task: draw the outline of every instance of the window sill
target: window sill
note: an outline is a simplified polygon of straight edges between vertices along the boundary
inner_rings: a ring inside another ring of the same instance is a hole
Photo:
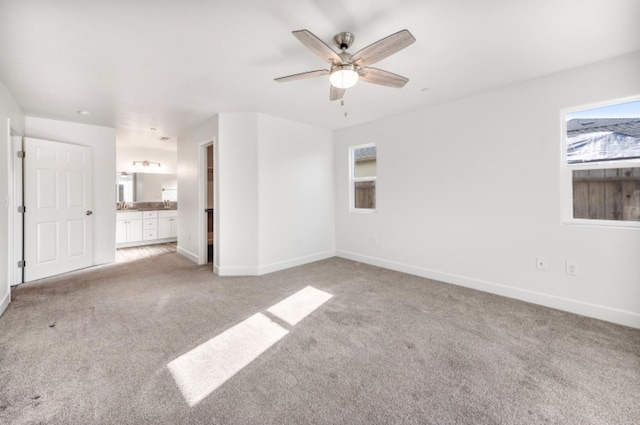
[[[377,210],[375,209],[361,209],[353,208],[348,212],[355,213],[369,214],[373,214],[377,213]]]
[[[564,225],[587,227],[609,228],[632,229],[640,229],[640,222],[636,221],[629,221],[607,220],[585,219],[568,219],[563,222]]]

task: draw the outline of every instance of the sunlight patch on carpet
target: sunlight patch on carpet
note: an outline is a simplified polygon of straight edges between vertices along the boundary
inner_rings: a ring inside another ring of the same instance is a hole
[[[193,407],[282,338],[290,332],[262,313],[258,313],[220,334],[170,362],[167,366],[189,406]],[[266,310],[274,316],[293,326],[333,296],[327,293],[308,286]]]
[[[301,320],[332,297],[333,295],[309,286],[269,308],[267,311],[290,325],[295,325]]]
[[[188,404],[193,407],[227,380],[247,365],[289,332],[261,313],[257,313],[244,321],[179,357],[167,365]]]

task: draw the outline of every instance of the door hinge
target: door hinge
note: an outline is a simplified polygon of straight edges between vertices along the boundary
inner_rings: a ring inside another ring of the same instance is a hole
[[[26,155],[25,151],[20,150],[22,151],[17,151],[17,157],[20,158],[25,158],[26,156]]]
[[[20,213],[25,213],[26,211],[26,207],[24,206],[18,206],[17,208],[17,212]]]
[[[24,268],[26,265],[26,261],[24,260],[19,260],[18,263],[18,268]]]

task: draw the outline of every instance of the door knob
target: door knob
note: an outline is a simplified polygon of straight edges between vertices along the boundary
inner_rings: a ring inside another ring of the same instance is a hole
[[[87,210],[86,213],[87,216],[91,215],[94,213],[90,210]]]

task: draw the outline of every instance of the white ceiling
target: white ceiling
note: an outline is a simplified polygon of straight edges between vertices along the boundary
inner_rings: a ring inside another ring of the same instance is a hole
[[[348,127],[521,82],[615,56],[640,50],[640,0],[343,0],[181,0],[0,0],[0,78],[27,115],[116,127],[120,143],[154,144],[162,135],[174,139],[186,129],[220,112],[260,112],[331,129]],[[308,29],[329,44],[334,34],[345,30],[356,34],[351,53],[379,39],[405,28],[411,31],[417,42],[374,66],[408,77],[410,81],[402,90],[362,83],[347,91],[344,107],[328,100],[328,76],[279,84],[273,78],[328,67],[290,34],[293,30]],[[90,110],[90,116],[78,116],[77,110]]]

